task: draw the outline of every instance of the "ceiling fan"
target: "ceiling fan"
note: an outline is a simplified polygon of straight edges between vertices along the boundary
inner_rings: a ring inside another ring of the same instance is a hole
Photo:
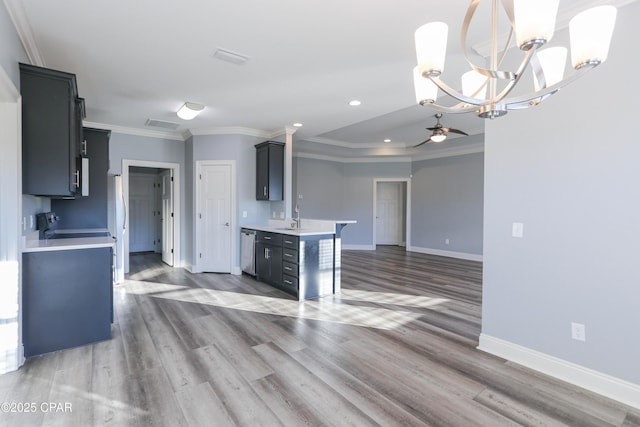
[[[438,112],[435,116],[437,120],[437,124],[433,127],[425,128],[432,131],[432,135],[426,140],[418,144],[413,147],[414,148],[418,147],[426,143],[433,142],[438,143],[444,141],[447,137],[448,133],[454,133],[467,136],[469,135],[466,132],[456,129],[445,127],[440,123],[440,119],[442,118],[443,114]]]

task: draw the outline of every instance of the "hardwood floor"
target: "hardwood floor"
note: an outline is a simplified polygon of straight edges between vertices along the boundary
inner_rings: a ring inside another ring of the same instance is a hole
[[[234,426],[370,425],[497,426],[505,425],[640,426],[640,411],[476,350],[481,318],[481,263],[405,252],[398,247],[381,247],[376,251],[343,251],[342,295],[299,303],[284,293],[245,276],[218,274],[191,274],[182,269],[167,268],[155,254],[133,256],[127,281],[115,289],[116,318],[112,340],[29,359],[19,371],[0,376],[0,402],[35,403],[38,410],[28,413],[0,413],[0,426],[103,426]],[[44,401],[64,405],[43,412]],[[72,412],[56,411],[70,405]]]

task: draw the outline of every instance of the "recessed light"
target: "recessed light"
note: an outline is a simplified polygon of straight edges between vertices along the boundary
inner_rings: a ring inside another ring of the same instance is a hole
[[[391,139],[387,138],[388,139],[384,139],[384,142],[387,143],[391,142]]]
[[[293,126],[296,127],[302,127],[303,125],[302,123],[296,122],[298,123],[293,123]]]
[[[357,100],[351,100],[349,103],[350,106],[357,106],[361,105],[361,101]]]

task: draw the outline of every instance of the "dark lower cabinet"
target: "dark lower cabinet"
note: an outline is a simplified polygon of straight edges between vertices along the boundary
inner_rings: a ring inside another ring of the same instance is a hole
[[[23,253],[23,337],[25,356],[27,357],[110,339],[113,314],[112,259],[112,249],[108,247],[96,248]]]
[[[256,278],[261,281],[268,283],[274,286],[280,286],[282,279],[282,255],[283,251],[281,237],[280,235],[274,233],[258,232],[256,238]]]
[[[286,234],[258,231],[256,235],[256,279],[278,288],[294,296],[299,300],[314,298],[334,293],[335,287],[334,279],[335,259],[335,240],[333,234],[304,236],[294,236]]]

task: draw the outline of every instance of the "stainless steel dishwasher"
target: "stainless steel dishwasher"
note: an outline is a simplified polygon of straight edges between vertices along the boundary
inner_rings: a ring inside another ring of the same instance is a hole
[[[240,262],[242,271],[250,275],[255,276],[255,245],[256,231],[249,229],[241,228],[241,240],[240,244],[241,248],[241,258]]]

